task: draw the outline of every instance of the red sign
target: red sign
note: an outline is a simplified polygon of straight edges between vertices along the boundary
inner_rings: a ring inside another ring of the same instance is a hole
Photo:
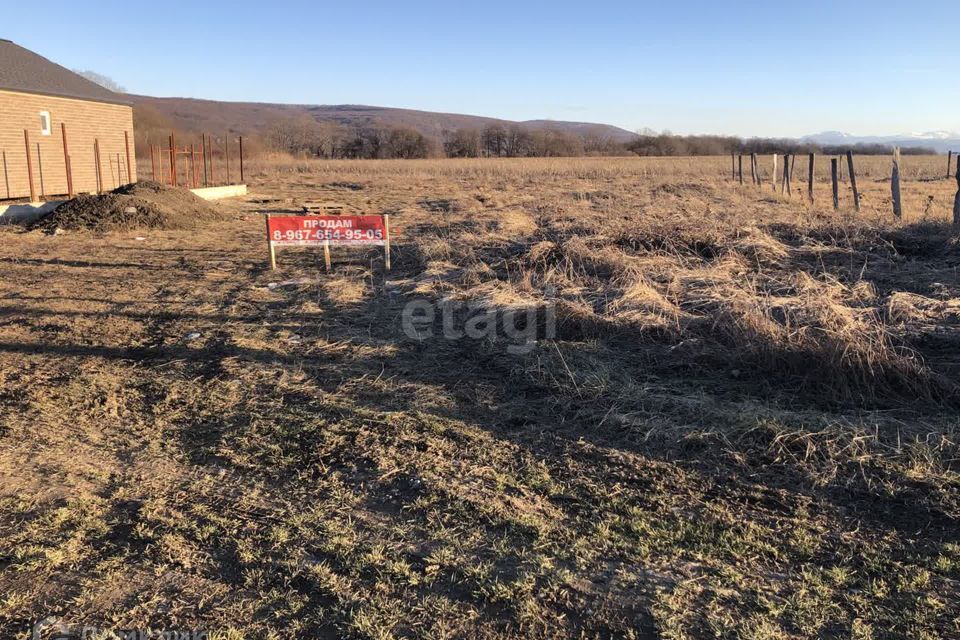
[[[277,246],[322,245],[326,243],[333,245],[384,245],[387,235],[383,216],[280,216],[268,218],[268,236],[271,243]]]

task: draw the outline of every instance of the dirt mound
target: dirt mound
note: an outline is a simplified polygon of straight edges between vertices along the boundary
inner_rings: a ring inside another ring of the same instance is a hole
[[[140,228],[165,229],[186,229],[221,218],[219,212],[204,200],[185,189],[163,185],[149,180],[121,187],[111,192],[98,195],[81,195],[62,204],[49,214],[32,225],[33,229],[52,230],[56,229],[73,230],[112,231]]]

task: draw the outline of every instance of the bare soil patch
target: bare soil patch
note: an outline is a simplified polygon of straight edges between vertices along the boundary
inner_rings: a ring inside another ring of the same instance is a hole
[[[144,181],[131,185],[125,185],[108,193],[96,195],[80,195],[62,204],[48,215],[33,224],[31,228],[51,231],[57,229],[103,232],[136,229],[160,229],[173,230],[194,228],[217,220],[220,216],[215,207],[192,193],[188,189],[173,187],[149,181]]]

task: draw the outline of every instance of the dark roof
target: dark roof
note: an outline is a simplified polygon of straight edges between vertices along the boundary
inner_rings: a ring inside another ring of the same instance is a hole
[[[8,40],[0,39],[0,89],[25,93],[65,97],[98,102],[129,104],[125,96],[109,90]]]

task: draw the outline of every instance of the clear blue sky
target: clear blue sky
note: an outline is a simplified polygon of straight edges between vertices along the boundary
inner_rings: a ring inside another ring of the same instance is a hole
[[[542,118],[604,122],[635,130],[644,127],[675,132],[797,136],[824,130],[840,130],[860,135],[960,129],[960,6],[955,2],[787,2],[690,1],[630,2],[419,1],[365,2],[226,2],[222,0],[183,2],[35,2],[0,0],[0,37],[6,37],[65,66],[102,72],[135,93],[230,100],[325,104],[356,103],[486,115],[518,120]]]

